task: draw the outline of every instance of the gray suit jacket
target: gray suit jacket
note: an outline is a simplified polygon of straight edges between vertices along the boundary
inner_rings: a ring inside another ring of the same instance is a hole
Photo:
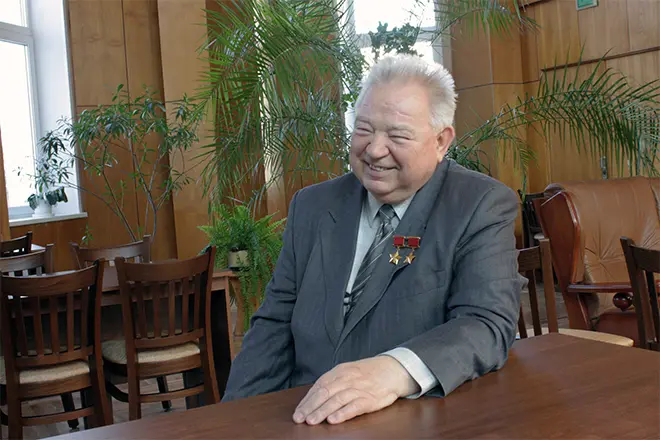
[[[241,351],[232,365],[224,401],[270,392],[311,383],[338,364],[374,356],[398,346],[406,347],[416,353],[438,379],[440,385],[435,394],[445,395],[464,382],[501,367],[515,338],[520,294],[524,280],[518,273],[513,224],[518,212],[517,196],[503,184],[482,174],[470,171],[448,159],[438,165],[430,181],[418,191],[394,234],[421,237],[421,245],[412,264],[390,265],[387,250],[378,262],[370,281],[344,326],[343,319],[343,297],[352,265],[362,204],[367,192],[353,173],[300,190],[291,201],[282,250],[262,305],[252,319],[252,327],[245,336]]]

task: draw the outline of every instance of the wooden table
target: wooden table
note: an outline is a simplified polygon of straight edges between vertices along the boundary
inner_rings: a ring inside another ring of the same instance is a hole
[[[602,438],[623,439],[660,438],[660,353],[623,347],[556,334],[516,341],[507,365],[500,371],[492,373],[460,387],[446,398],[424,398],[417,400],[401,400],[385,410],[336,426],[324,424],[314,427],[294,424],[291,420],[293,410],[308,388],[301,388],[183,412],[161,415],[141,420],[68,435],[65,440],[85,439],[238,438],[304,438],[308,439],[427,438],[439,439],[448,438],[544,439],[551,438],[591,439]]]

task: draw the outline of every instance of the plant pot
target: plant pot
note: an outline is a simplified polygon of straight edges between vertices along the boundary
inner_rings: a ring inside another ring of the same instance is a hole
[[[32,216],[34,218],[43,218],[52,217],[53,215],[52,208],[54,207],[48,203],[42,200],[37,206],[34,210]]]
[[[240,251],[230,251],[228,255],[228,267],[233,270],[241,269],[248,266],[248,253],[245,249]]]

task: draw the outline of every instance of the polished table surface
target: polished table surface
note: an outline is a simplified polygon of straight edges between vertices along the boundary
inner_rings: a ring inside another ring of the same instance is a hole
[[[416,400],[400,400],[387,409],[335,426],[324,424],[317,426],[295,425],[291,420],[292,412],[307,389],[301,388],[176,413],[159,415],[141,420],[65,435],[66,440],[87,439],[282,438],[331,439],[344,438],[360,439],[375,438],[451,438],[544,439],[551,438],[592,439],[601,438],[624,439],[660,438],[660,353],[551,334],[516,342],[506,365],[501,371],[492,373],[460,387],[446,398],[424,398]]]

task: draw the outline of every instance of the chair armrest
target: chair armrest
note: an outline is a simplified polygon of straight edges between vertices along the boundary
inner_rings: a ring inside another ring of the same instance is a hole
[[[569,284],[567,291],[569,293],[611,293],[628,292],[632,292],[631,285],[626,283],[618,283],[608,283],[586,284]]]
[[[585,285],[583,284],[570,284],[567,289],[568,293],[584,294],[585,293],[615,293],[615,296],[611,299],[614,306],[622,311],[628,310],[633,304],[632,288],[630,284],[620,283],[613,282],[615,283],[601,283]]]

